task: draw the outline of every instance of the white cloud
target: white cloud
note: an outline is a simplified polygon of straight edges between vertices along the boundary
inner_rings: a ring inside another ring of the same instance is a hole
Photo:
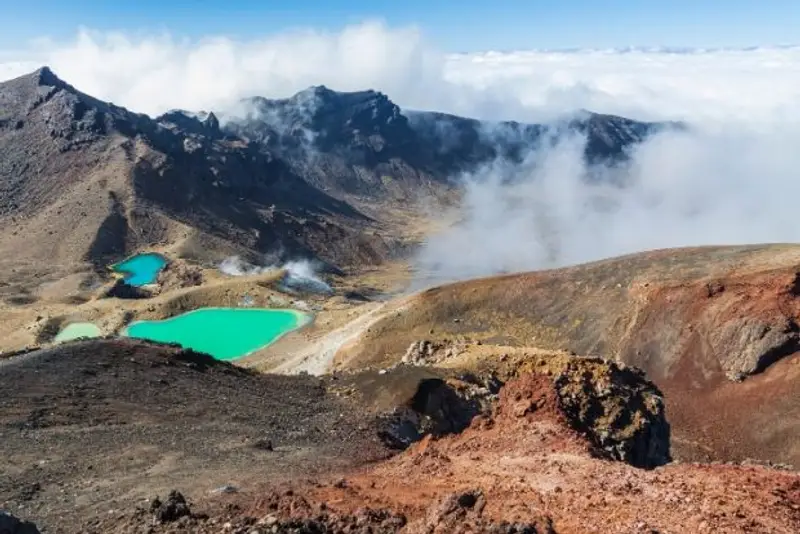
[[[284,97],[311,85],[324,84],[338,90],[380,89],[404,107],[435,109],[485,118],[536,119],[579,108],[646,118],[667,118],[751,121],[773,121],[800,115],[800,48],[762,48],[746,50],[606,50],[490,52],[450,56],[432,48],[414,27],[393,28],[379,22],[368,22],[330,33],[311,30],[280,33],[242,42],[218,36],[196,40],[178,39],[166,34],[144,35],[82,31],[71,42],[60,42],[41,39],[22,50],[0,53],[0,79],[10,78],[47,63],[68,82],[89,93],[136,110],[156,114],[171,108],[203,109],[220,108],[243,96]]]
[[[771,242],[800,242],[800,227],[795,220],[796,199],[800,197],[800,151],[800,130],[777,129],[768,133],[743,128],[733,131],[700,129],[693,132],[662,134],[645,143],[635,152],[630,170],[623,172],[625,188],[606,183],[587,184],[584,179],[587,170],[582,158],[585,139],[571,138],[544,153],[532,152],[522,166],[499,160],[464,178],[466,184],[461,223],[429,238],[417,257],[418,286],[499,273],[557,267],[645,250],[682,246],[744,244]]]
[[[719,50],[680,52],[652,50],[604,51],[484,53],[449,57],[445,79],[454,84],[515,98],[526,108],[568,110],[580,107],[602,112],[652,119],[676,118],[691,120],[749,120],[769,121],[780,120],[788,114],[800,112],[800,48],[762,48],[746,50]]]
[[[413,28],[390,29],[377,21],[346,28],[340,32],[295,31],[242,42],[220,37],[211,37],[195,41],[176,39],[168,35],[142,36],[81,31],[74,41],[63,43],[41,40],[14,60],[0,65],[0,76],[7,78],[30,71],[43,64],[51,66],[58,75],[83,91],[138,111],[157,114],[173,108],[197,110],[223,107],[240,98],[250,96],[285,97],[313,85],[325,84],[340,90],[357,90],[369,88],[384,88],[411,98],[424,92],[420,81],[441,79],[440,58],[423,46],[419,32]]]

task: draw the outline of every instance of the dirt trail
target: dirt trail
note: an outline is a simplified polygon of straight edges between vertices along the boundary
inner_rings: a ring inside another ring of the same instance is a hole
[[[270,370],[271,372],[283,374],[293,374],[306,373],[318,376],[328,372],[334,363],[334,359],[338,351],[357,339],[374,324],[390,312],[402,309],[396,302],[386,302],[379,305],[341,327],[330,332],[302,347],[287,360]]]

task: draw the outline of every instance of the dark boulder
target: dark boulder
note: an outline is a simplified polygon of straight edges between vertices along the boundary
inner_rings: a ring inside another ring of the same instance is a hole
[[[21,520],[9,513],[4,511],[0,511],[0,534],[38,534],[41,532],[34,523],[27,521]]]

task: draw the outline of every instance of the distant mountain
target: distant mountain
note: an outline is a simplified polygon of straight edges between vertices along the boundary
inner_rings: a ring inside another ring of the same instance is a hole
[[[257,144],[261,150],[277,156],[313,185],[334,194],[364,196],[380,199],[400,199],[423,194],[436,194],[445,182],[443,173],[432,167],[420,151],[419,139],[400,109],[383,94],[373,91],[346,93],[336,92],[322,86],[307,89],[287,99],[273,100],[257,97],[241,101],[239,116],[226,117],[223,128],[225,132]]]
[[[374,91],[342,93],[318,85],[281,101],[256,97],[242,101],[235,113],[172,111],[153,119],[83,94],[46,68],[0,85],[0,252],[25,260],[56,262],[65,265],[87,261],[103,264],[146,247],[167,247],[179,255],[211,260],[233,253],[255,255],[279,249],[287,254],[315,257],[339,266],[374,264],[405,250],[404,230],[390,214],[424,197],[450,198],[455,193],[452,177],[497,157],[518,158],[547,138],[546,133],[582,132],[588,139],[586,157],[590,162],[624,159],[628,149],[666,125],[587,113],[556,125],[489,123],[432,112],[404,112],[384,94]]]
[[[681,128],[680,124],[640,122],[620,117],[583,111],[563,121],[548,125],[482,121],[437,112],[403,111],[385,95],[377,91],[339,92],[317,85],[288,98],[274,100],[258,97],[243,100],[237,112],[225,118],[223,129],[226,133],[257,143],[262,149],[278,155],[297,171],[317,185],[332,191],[382,196],[387,193],[380,177],[398,178],[405,190],[417,188],[421,182],[446,182],[453,176],[500,157],[518,161],[533,148],[569,133],[583,134],[587,137],[586,158],[589,163],[617,162],[625,159],[629,149],[654,134],[668,128]],[[311,160],[327,171],[322,176],[307,167]]]

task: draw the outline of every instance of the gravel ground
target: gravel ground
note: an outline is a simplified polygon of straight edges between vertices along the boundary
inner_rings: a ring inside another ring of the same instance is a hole
[[[354,411],[348,401],[327,393],[325,382],[317,377],[262,375],[194,353],[128,340],[84,341],[5,359],[0,366],[0,473],[0,509],[6,509],[21,517],[33,519],[50,532],[67,532],[87,517],[108,517],[178,486],[200,496],[226,485],[245,489],[251,484],[283,480],[345,466],[386,455],[369,416]]]

